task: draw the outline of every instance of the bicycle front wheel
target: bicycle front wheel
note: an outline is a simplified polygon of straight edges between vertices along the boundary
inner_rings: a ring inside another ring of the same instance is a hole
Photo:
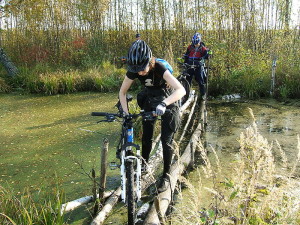
[[[130,159],[126,161],[126,176],[127,180],[126,185],[127,199],[128,217],[128,225],[134,225],[135,216],[136,212],[136,193],[134,189],[135,185],[134,170],[134,161]]]

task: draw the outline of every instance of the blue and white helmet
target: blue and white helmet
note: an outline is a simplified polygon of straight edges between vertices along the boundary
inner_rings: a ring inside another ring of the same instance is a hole
[[[202,36],[201,35],[200,33],[195,33],[192,38],[192,44],[195,45],[199,44],[201,41]]]

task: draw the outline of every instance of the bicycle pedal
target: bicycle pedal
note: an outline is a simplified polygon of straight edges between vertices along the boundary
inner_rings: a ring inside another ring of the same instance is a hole
[[[109,165],[110,169],[113,170],[114,170],[120,167],[120,165],[115,162],[110,162]]]

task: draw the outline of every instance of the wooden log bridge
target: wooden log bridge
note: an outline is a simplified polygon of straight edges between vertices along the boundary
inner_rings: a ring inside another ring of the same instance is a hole
[[[203,129],[202,123],[200,122],[197,127],[192,136],[184,152],[177,162],[176,162],[171,166],[169,178],[170,184],[168,188],[165,192],[159,193],[155,199],[154,203],[151,207],[144,222],[145,225],[151,225],[160,224],[166,213],[170,203],[171,203],[174,191],[178,180],[180,176],[185,170],[187,166],[193,162],[193,157],[196,147],[200,140],[200,136]]]
[[[164,192],[155,197],[155,203],[151,207],[143,224],[160,224],[163,219],[168,208],[177,183],[178,178],[182,174],[186,167],[192,163],[194,159],[194,153],[196,146],[200,140],[201,131],[203,130],[203,121],[200,119],[198,124],[189,142],[186,147],[184,152],[175,163],[172,164],[169,176],[170,180],[170,187]],[[160,134],[159,134],[153,144],[152,149],[158,146],[156,152],[149,160],[149,165],[150,173],[143,176],[142,179],[142,194],[152,184],[156,182],[155,178],[152,175],[151,171],[155,171],[162,160],[162,147],[160,141]],[[109,193],[105,192],[102,197],[106,199],[105,203],[101,210],[92,221],[91,225],[98,225],[103,224],[106,218],[120,198],[121,192],[121,185],[114,191]],[[191,115],[194,114],[194,110],[197,103],[197,98],[195,95],[195,91],[192,91],[188,100],[180,109],[180,113],[182,116],[193,101],[194,103],[189,113],[189,117],[187,123],[184,127],[182,135],[179,142],[181,142],[185,132],[186,132],[188,125],[191,121]],[[62,205],[61,211],[65,213],[81,206],[95,200],[96,196],[87,196]],[[200,110],[205,107],[201,106]],[[201,104],[205,104],[205,100]],[[204,114],[200,114],[201,118]]]

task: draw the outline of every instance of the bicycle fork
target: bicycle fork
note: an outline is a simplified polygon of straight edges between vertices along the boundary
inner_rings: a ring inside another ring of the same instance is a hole
[[[126,147],[125,148],[126,150],[121,152],[121,168],[120,166],[121,174],[121,184],[122,190],[121,197],[123,202],[126,203],[126,185],[127,181],[126,174],[126,170],[125,165],[127,160],[132,160],[134,165],[134,170],[135,180],[136,186],[134,191],[136,192],[137,201],[139,201],[141,197],[141,163],[140,152],[140,148],[138,145],[131,143],[127,143]],[[131,155],[125,156],[126,152],[132,152],[132,147],[136,147],[136,152],[135,156]]]

